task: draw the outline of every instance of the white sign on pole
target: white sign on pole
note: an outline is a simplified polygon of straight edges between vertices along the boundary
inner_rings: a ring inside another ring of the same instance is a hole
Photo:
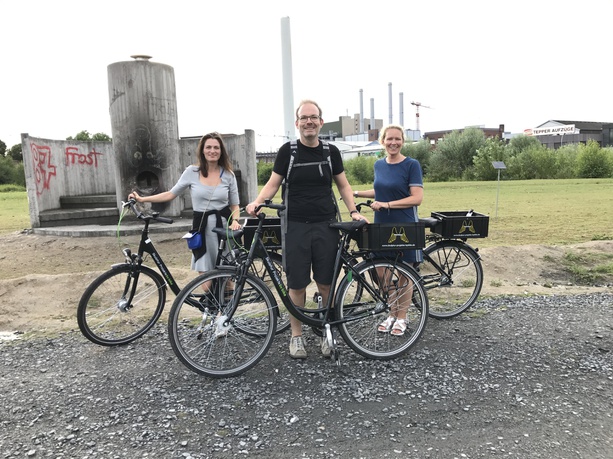
[[[528,129],[524,130],[524,134],[528,136],[553,135],[573,134],[577,133],[574,124],[570,125],[564,125],[536,128]]]

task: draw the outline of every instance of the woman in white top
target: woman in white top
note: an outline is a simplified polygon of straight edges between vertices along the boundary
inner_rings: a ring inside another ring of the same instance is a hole
[[[203,273],[214,268],[218,249],[218,238],[211,229],[215,227],[225,227],[230,220],[229,228],[235,230],[241,228],[238,222],[239,212],[239,196],[236,178],[232,170],[231,162],[220,134],[213,132],[203,136],[198,144],[197,151],[198,164],[187,167],[176,184],[171,190],[150,196],[141,196],[136,192],[132,192],[127,198],[133,197],[137,202],[161,203],[170,201],[189,189],[191,194],[192,205],[194,210],[193,230],[200,229],[203,240],[202,248],[193,250],[191,269]]]

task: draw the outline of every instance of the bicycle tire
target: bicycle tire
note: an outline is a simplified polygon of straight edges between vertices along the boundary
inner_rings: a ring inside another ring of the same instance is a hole
[[[168,330],[171,346],[179,360],[192,371],[213,378],[221,378],[237,376],[247,371],[254,366],[264,357],[271,345],[276,331],[276,314],[273,296],[264,282],[251,274],[244,276],[243,292],[235,309],[230,311],[231,301],[237,293],[237,270],[216,269],[197,277],[185,286],[176,298],[169,315]],[[215,304],[194,306],[193,298],[201,296],[202,284],[210,281],[213,286],[212,295],[207,295],[207,301]],[[224,286],[231,284],[235,288],[227,292]]]
[[[278,306],[277,317],[276,333],[280,334],[288,330],[291,324],[290,319],[291,315],[283,303],[277,292],[275,287],[269,274],[266,270],[261,259],[255,258],[250,268],[250,272],[257,276],[259,278],[264,281],[272,293]],[[282,265],[282,255],[274,252],[268,252],[269,255],[273,263],[279,272],[283,281],[284,285],[287,285],[287,278]]]
[[[427,247],[424,251],[445,274],[443,274],[425,257],[419,269],[425,287],[428,293],[430,317],[438,319],[446,319],[455,317],[461,314],[471,307],[477,300],[483,284],[483,270],[479,255],[474,249],[461,241],[443,240]]]
[[[385,259],[365,260],[355,266],[357,274],[349,272],[342,280],[336,294],[335,312],[338,320],[355,319],[339,324],[339,331],[346,344],[359,354],[368,358],[380,360],[388,360],[406,353],[418,342],[425,329],[428,316],[428,300],[419,275],[412,267],[402,263],[395,263]],[[408,326],[402,337],[380,332],[377,327],[389,316],[391,309],[403,302],[407,309]],[[375,289],[386,302],[381,303],[379,299],[370,292],[370,288]]]
[[[152,269],[144,266],[134,267],[128,264],[124,264],[116,267],[102,274],[87,287],[80,300],[77,310],[77,319],[79,328],[84,336],[93,343],[104,346],[111,346],[122,345],[129,343],[140,337],[150,330],[159,318],[164,308],[166,297],[166,288],[163,279]],[[128,297],[135,288],[133,298]]]

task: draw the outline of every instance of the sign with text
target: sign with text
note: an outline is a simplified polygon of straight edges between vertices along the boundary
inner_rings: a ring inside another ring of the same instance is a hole
[[[524,134],[528,136],[553,135],[575,134],[575,124],[571,125],[564,125],[545,127],[528,129],[524,130]]]

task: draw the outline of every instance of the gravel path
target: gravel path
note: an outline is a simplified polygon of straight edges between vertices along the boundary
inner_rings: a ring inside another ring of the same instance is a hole
[[[278,337],[264,360],[246,374],[234,379],[211,380],[188,371],[174,356],[161,325],[140,340],[122,348],[104,348],[91,344],[76,331],[55,338],[1,343],[0,405],[1,409],[0,457],[107,458],[230,458],[235,457],[292,458],[613,458],[613,293],[583,295],[496,299],[483,301],[472,311],[451,321],[430,321],[419,345],[405,357],[388,363],[366,360],[344,347],[339,368],[317,353],[315,336],[307,330],[309,358],[305,361],[292,361],[287,354],[287,336]]]

